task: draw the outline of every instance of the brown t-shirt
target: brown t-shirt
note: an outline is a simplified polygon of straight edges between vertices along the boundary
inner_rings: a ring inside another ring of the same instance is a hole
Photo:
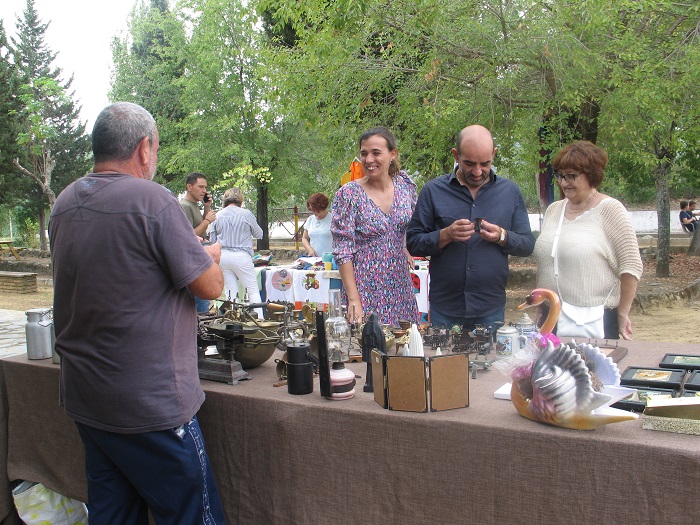
[[[186,287],[214,263],[199,242],[174,196],[156,183],[122,174],[92,174],[78,180],[61,192],[52,211],[49,228],[54,279],[54,322],[56,334],[56,349],[61,355],[60,403],[71,417],[84,424],[112,432],[133,433],[174,428],[190,420],[205,398],[198,377],[196,342],[197,322],[193,297]]]
[[[198,205],[190,200],[184,198],[179,201],[182,208],[188,220],[192,226],[192,228],[196,228],[204,220],[202,213],[199,209]]]

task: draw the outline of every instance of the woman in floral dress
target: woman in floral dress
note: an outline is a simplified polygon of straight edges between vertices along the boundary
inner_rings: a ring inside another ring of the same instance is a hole
[[[359,137],[360,158],[365,176],[342,186],[337,192],[332,205],[332,221],[333,251],[343,284],[343,301],[348,307],[349,321],[360,322],[371,313],[377,313],[380,321],[385,324],[398,325],[399,320],[418,321],[419,316],[410,273],[412,259],[405,248],[405,232],[417,199],[416,185],[400,167],[395,137],[387,128],[377,127],[367,131]]]

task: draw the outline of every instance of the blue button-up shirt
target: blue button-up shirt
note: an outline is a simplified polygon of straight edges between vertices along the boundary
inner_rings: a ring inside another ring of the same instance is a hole
[[[534,248],[535,240],[531,230],[526,206],[520,189],[516,183],[498,176],[491,170],[490,180],[481,187],[474,199],[468,187],[461,186],[454,171],[430,181],[423,187],[407,230],[407,248],[413,256],[430,256],[430,307],[448,316],[479,317],[489,315],[504,307],[506,302],[505,289],[508,276],[508,255],[529,256]],[[472,220],[478,217],[504,228],[508,234],[506,247],[486,241],[476,233],[466,242],[453,241],[442,249],[438,248],[440,230],[448,226],[458,219],[466,218]]]

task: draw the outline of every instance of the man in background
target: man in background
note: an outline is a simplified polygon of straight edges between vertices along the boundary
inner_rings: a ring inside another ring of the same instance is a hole
[[[696,203],[692,201],[690,202],[683,200],[680,203],[680,210],[679,217],[683,230],[689,233],[694,233],[697,223],[698,219],[694,216],[693,211],[695,204]]]
[[[205,174],[194,172],[189,174],[186,180],[186,194],[184,198],[180,199],[180,203],[185,213],[197,236],[205,239],[208,227],[216,220],[216,213],[211,210],[212,199],[210,194],[207,191],[207,180]],[[203,212],[199,210],[198,202],[202,202],[204,206]]]
[[[210,194],[207,191],[207,180],[204,174],[198,172],[194,172],[189,174],[186,180],[186,194],[184,198],[180,199],[180,204],[196,235],[206,241],[208,227],[216,220],[216,213],[211,210],[212,199]],[[195,295],[197,314],[209,312],[210,302]],[[204,205],[204,211],[200,211],[198,204],[201,201]]]
[[[533,252],[535,240],[532,234],[524,198],[517,184],[497,175],[491,168],[496,151],[490,131],[483,126],[473,125],[465,128],[460,132],[452,152],[456,164],[453,171],[430,181],[423,187],[407,230],[407,248],[412,256],[430,256],[430,322],[435,326],[461,325],[469,331],[479,324],[496,328],[495,323],[504,322],[506,298],[505,289],[509,271],[508,255],[527,256]]]
[[[149,508],[158,524],[224,524],[223,510],[196,416],[205,398],[198,376],[195,305],[190,292],[206,298],[218,298],[224,283],[219,265],[220,244],[203,247],[172,194],[151,180],[155,172],[159,145],[155,119],[137,104],[121,102],[107,106],[96,119],[92,136],[95,164],[93,173],[79,179],[60,193],[51,214],[50,233],[54,286],[55,347],[61,358],[59,402],[76,423],[84,444],[91,525],[148,524]]]

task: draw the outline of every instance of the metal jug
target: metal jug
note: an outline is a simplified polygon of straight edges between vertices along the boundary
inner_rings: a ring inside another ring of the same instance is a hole
[[[37,309],[26,310],[27,322],[25,326],[27,351],[28,359],[44,359],[51,358],[55,342],[55,337],[52,313],[52,309]]]
[[[527,313],[523,313],[522,315],[513,325],[517,330],[519,334],[527,336],[539,332],[536,323],[529,317]]]

